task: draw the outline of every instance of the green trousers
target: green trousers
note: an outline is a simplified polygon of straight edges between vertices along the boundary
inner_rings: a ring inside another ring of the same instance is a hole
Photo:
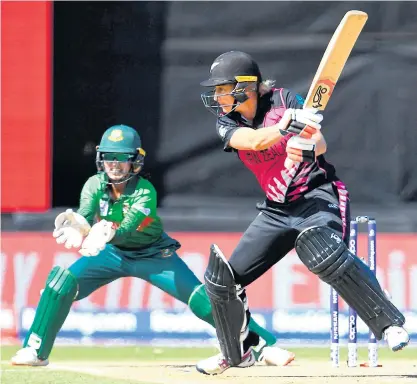
[[[195,315],[214,326],[210,303],[206,293],[200,281],[174,250],[149,250],[149,257],[132,258],[130,253],[126,253],[115,246],[108,244],[100,254],[94,257],[83,257],[79,259],[66,270],[56,266],[50,273],[36,313],[34,321],[24,343],[37,349],[39,358],[44,359],[48,358],[57,334],[69,312],[73,300],[80,300],[88,296],[93,292],[117,279],[125,277],[136,277],[146,281],[189,306]],[[274,336],[251,320],[248,328],[256,333],[265,340],[267,345],[275,344],[276,340]]]

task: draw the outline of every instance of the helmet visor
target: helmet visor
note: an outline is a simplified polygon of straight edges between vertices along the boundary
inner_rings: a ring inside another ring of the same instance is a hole
[[[133,159],[134,156],[130,155],[132,154],[122,153],[103,153],[102,156],[102,160],[108,162],[115,162],[113,161],[120,162],[126,162]]]

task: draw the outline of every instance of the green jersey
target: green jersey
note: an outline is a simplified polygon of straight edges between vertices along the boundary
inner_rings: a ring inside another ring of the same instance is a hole
[[[157,215],[157,196],[156,191],[151,182],[139,176],[134,177],[128,181],[123,194],[116,201],[111,198],[107,176],[103,172],[89,178],[82,189],[78,213],[85,217],[91,226],[95,219],[103,219],[115,223],[117,227],[116,233],[110,243],[120,248],[129,249],[140,249],[154,243],[164,235],[163,226],[161,220]]]

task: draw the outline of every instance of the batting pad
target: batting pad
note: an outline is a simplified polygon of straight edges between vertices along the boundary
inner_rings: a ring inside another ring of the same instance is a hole
[[[325,282],[329,284],[358,315],[375,335],[376,339],[381,340],[385,329],[393,325],[402,326],[405,321],[404,315],[389,301],[374,274],[364,262],[350,252],[337,233],[327,227],[313,227],[302,231],[296,240],[295,248],[300,259],[308,268],[312,272]]]
[[[222,353],[231,366],[236,366],[240,364],[242,359],[243,345],[241,341],[242,331],[245,330],[247,335],[247,319],[245,302],[239,297],[231,268],[221,251],[216,245],[212,245],[210,251],[209,263],[204,276],[205,280],[205,286],[212,308],[212,312],[216,327],[216,332]]]
[[[77,294],[78,286],[76,278],[66,269],[57,266],[52,269],[47,278],[46,285],[37,308],[34,320],[26,338],[24,343],[24,347],[29,346],[37,349],[38,357],[43,360],[47,359],[52,349],[57,334],[64,322],[70,310],[73,301]]]

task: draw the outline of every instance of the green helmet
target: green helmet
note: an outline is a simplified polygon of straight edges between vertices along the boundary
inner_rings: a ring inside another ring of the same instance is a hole
[[[123,177],[118,179],[118,183],[127,181],[129,179],[140,172],[143,166],[146,153],[141,147],[141,140],[139,135],[135,129],[125,125],[116,125],[107,129],[101,138],[100,145],[96,147],[97,152],[96,161],[98,171],[101,172],[105,171],[104,164],[105,154],[127,154],[126,159],[120,159],[123,161],[127,161],[131,162],[131,167],[130,172]],[[112,163],[118,163],[118,161],[112,161]],[[114,157],[121,157],[115,155]]]
[[[141,140],[139,135],[136,130],[128,126],[124,125],[116,125],[107,129],[103,135],[101,139],[100,144],[97,148],[98,152],[125,153],[133,154],[137,154],[141,147]]]

